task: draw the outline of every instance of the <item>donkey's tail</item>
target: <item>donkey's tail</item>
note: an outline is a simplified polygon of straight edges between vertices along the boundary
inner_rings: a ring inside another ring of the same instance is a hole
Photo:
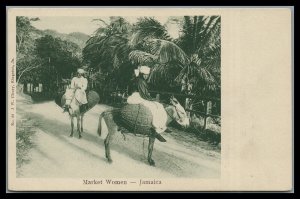
[[[98,127],[97,132],[100,137],[101,135],[102,123],[101,125],[102,121],[102,118],[103,120],[104,114],[106,112],[102,112],[99,117]]]

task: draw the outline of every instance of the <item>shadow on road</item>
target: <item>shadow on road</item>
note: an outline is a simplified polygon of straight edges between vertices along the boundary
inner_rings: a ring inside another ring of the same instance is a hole
[[[199,163],[196,157],[184,151],[176,149],[168,146],[168,143],[158,143],[156,148],[154,145],[153,158],[156,162],[156,168],[173,174],[179,177],[197,177],[196,173],[206,173],[205,175],[211,173],[215,176],[215,170],[204,164]],[[64,142],[69,146],[86,154],[91,157],[107,163],[105,155],[104,141],[95,133],[94,135],[87,131],[87,132],[82,133],[82,140],[85,140],[92,145],[96,146],[100,150],[94,152],[90,151],[75,143],[72,142],[73,139],[78,139],[78,135],[76,129],[74,132],[74,138],[69,137],[71,126],[48,118],[47,118],[40,114],[31,112],[30,117],[36,120],[39,128],[44,132]],[[148,138],[135,137],[134,135],[126,136],[130,139],[124,141],[122,136],[116,134],[111,144],[112,159],[114,160],[114,151],[127,156],[134,160],[148,164],[146,156],[147,154],[148,142]],[[144,142],[143,150],[141,150],[143,143]]]

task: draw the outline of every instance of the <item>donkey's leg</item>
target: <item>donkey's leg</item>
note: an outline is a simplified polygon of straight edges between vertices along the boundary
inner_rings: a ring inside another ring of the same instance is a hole
[[[83,133],[83,120],[84,114],[82,114],[81,117],[81,126],[80,124],[81,129],[81,133]]]
[[[109,163],[112,163],[112,160],[110,152],[110,143],[112,140],[112,138],[114,134],[117,130],[117,126],[114,122],[112,117],[107,118],[107,117],[106,115],[105,121],[107,126],[108,132],[108,133],[104,141],[105,147],[105,152],[106,158],[107,158]]]
[[[155,140],[155,138],[153,134],[149,136],[148,152],[148,161],[151,166],[155,166],[155,162],[152,158],[152,154]]]
[[[111,136],[109,131],[108,134],[105,140],[104,139],[105,149],[105,155],[109,163],[112,163],[111,155],[110,154],[110,140]]]
[[[71,121],[71,132],[69,136],[72,137],[73,137],[73,133],[74,125],[73,117],[70,117]]]
[[[77,130],[79,138],[79,140],[82,136],[81,135],[80,124],[80,119],[81,121],[80,116],[79,114],[77,117]]]

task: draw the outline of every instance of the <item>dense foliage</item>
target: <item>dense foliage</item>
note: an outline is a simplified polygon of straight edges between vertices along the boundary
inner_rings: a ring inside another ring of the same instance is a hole
[[[153,69],[149,79],[155,89],[167,91],[173,90],[182,91],[187,91],[188,85],[192,85],[189,92],[211,96],[220,97],[220,69],[221,63],[220,16],[186,16],[176,21],[180,27],[180,37],[176,39],[171,38],[165,26],[153,18],[149,17],[145,17],[139,18],[135,24],[130,24],[125,18],[119,17],[111,17],[109,23],[99,19],[103,24],[88,41],[83,51],[83,60],[87,63],[89,67],[95,69],[102,77],[102,83],[106,81],[110,82],[112,81],[116,82],[115,87],[122,88],[126,87],[132,77],[134,69],[141,65],[148,65]]]
[[[39,37],[34,36],[36,29],[30,24],[39,18],[17,17],[17,81],[22,83],[31,82],[40,82],[54,89],[64,78],[70,78],[77,68],[86,65],[89,72],[89,81],[99,89],[125,89],[133,77],[133,70],[139,66],[146,65],[153,68],[149,80],[155,90],[186,92],[216,97],[220,98],[220,87],[221,81],[220,77],[221,65],[221,16],[185,16],[183,17],[170,17],[168,21],[177,24],[179,31],[179,38],[171,38],[167,26],[162,24],[153,17],[141,17],[135,23],[131,23],[122,17],[111,17],[108,22],[101,19],[94,19],[101,24],[93,35],[88,39],[83,47],[64,39],[46,34]]]
[[[24,83],[28,82],[33,83],[43,83],[45,90],[52,91],[54,92],[62,78],[70,78],[72,73],[79,67],[81,66],[81,50],[77,44],[48,35],[36,36],[36,29],[31,25],[31,21],[36,21],[38,18],[31,19],[27,17],[17,17],[17,66],[17,82]]]

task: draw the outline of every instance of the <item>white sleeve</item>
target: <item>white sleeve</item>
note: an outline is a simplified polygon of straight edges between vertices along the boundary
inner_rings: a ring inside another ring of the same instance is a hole
[[[83,79],[83,83],[82,90],[86,91],[85,90],[87,89],[88,83],[87,79],[85,78]]]
[[[75,87],[75,78],[73,78],[71,82],[71,88],[74,89]]]

